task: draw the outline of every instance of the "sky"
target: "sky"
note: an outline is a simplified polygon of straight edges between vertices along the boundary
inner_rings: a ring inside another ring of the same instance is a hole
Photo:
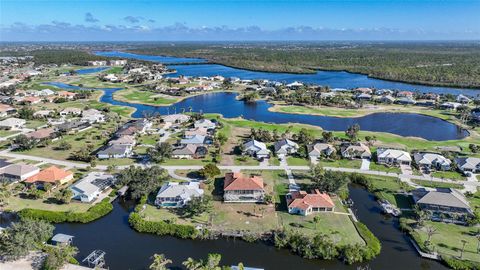
[[[480,0],[352,0],[348,1],[296,0],[259,0],[255,1],[241,0],[206,1],[198,0],[117,1],[112,0],[0,0],[0,41],[174,41],[243,40],[480,40]]]

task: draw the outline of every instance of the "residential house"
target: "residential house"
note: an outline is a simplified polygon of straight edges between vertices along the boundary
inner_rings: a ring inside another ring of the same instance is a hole
[[[480,158],[470,157],[460,157],[455,160],[457,165],[457,167],[461,172],[466,173],[470,172],[473,173],[479,173],[480,171]]]
[[[112,66],[123,66],[127,64],[128,62],[128,60],[124,59],[119,59],[117,60],[109,60],[109,65]]]
[[[141,119],[131,120],[126,123],[120,128],[117,130],[116,134],[117,136],[126,135],[144,134],[146,131],[152,127],[152,122],[144,118]]]
[[[4,104],[0,104],[0,117],[5,117],[9,115],[15,114],[18,111],[15,108],[9,105]]]
[[[80,116],[82,114],[82,110],[78,108],[70,107],[68,107],[61,111],[60,114],[62,116],[69,116],[67,115]]]
[[[204,136],[208,136],[209,134],[208,129],[201,127],[199,128],[191,129],[184,131],[184,138],[191,138],[197,135]]]
[[[280,158],[282,158],[289,154],[293,154],[297,152],[299,148],[298,144],[288,139],[283,139],[278,141],[274,143],[274,148],[276,155]]]
[[[407,152],[400,150],[394,149],[378,148],[377,151],[377,162],[381,164],[396,165],[410,165],[412,160],[410,154]]]
[[[297,90],[304,85],[303,84],[303,83],[296,81],[293,82],[288,84],[285,86],[291,90]]]
[[[471,102],[472,100],[472,99],[464,95],[460,94],[456,97],[456,101],[459,103],[463,104],[467,104]]]
[[[158,192],[155,201],[155,205],[160,207],[171,208],[178,208],[186,206],[194,197],[199,197],[203,196],[204,192],[200,187],[200,182],[188,182],[184,183],[174,182],[168,182],[163,185]]]
[[[29,97],[24,97],[22,100],[22,101],[24,104],[28,104],[32,105],[33,104],[37,104],[41,102],[42,100],[41,98],[34,96],[27,96]]]
[[[361,100],[368,101],[372,99],[372,95],[364,93],[361,93],[355,96],[356,100]]]
[[[85,121],[91,123],[98,123],[105,122],[105,115],[101,112],[95,109],[89,109],[82,112],[82,121]]]
[[[216,128],[216,123],[215,123],[208,119],[202,119],[198,120],[194,123],[194,127],[197,128],[206,128],[208,130],[212,130]]]
[[[33,184],[39,187],[43,187],[46,183],[50,183],[54,186],[62,185],[72,180],[73,178],[73,174],[71,171],[67,171],[59,168],[55,166],[51,166],[42,170],[38,173],[26,179],[25,183],[29,184]]]
[[[56,93],[59,98],[65,98],[63,99],[71,100],[75,98],[76,97],[76,93],[71,92],[67,91],[60,91]]]
[[[129,135],[124,135],[122,136],[121,136],[109,141],[108,144],[111,145],[128,145],[132,147],[136,144],[136,141],[135,136]]]
[[[473,212],[467,200],[463,194],[457,190],[449,188],[437,188],[436,190],[430,191],[422,188],[412,191],[414,202],[418,205],[420,209],[429,213],[431,220],[436,221],[459,223],[465,224],[467,218],[473,216]]]
[[[39,129],[26,134],[26,137],[32,139],[34,139],[38,141],[45,140],[53,139],[56,135],[56,132],[54,128],[41,128],[43,129]]]
[[[237,173],[230,172],[225,174],[224,187],[224,202],[246,202],[251,203],[264,202],[265,192],[263,180],[261,177],[257,176],[245,177],[242,173],[236,172]]]
[[[2,169],[8,166],[12,165],[13,164],[9,162],[5,159],[0,159],[0,171],[1,173],[1,169]]]
[[[400,91],[398,92],[397,92],[396,96],[400,98],[400,97],[413,98],[414,94],[413,92],[409,91]]]
[[[15,130],[23,128],[23,127],[26,123],[26,120],[17,118],[7,118],[7,119],[0,121],[0,129]]]
[[[459,107],[463,105],[462,104],[457,102],[445,102],[441,104],[440,107],[444,109],[450,109],[455,110]]]
[[[50,89],[44,89],[39,91],[39,96],[48,96],[53,95],[56,93]]]
[[[208,150],[205,146],[194,144],[186,144],[174,149],[173,148],[172,155],[173,158],[184,159],[202,158],[204,157],[208,154]]]
[[[116,145],[108,145],[104,147],[103,148],[103,149],[97,152],[97,158],[101,159],[118,158],[127,158],[131,156],[132,154],[132,146],[128,145],[114,144]]]
[[[38,110],[40,111],[36,111],[33,115],[34,117],[41,118],[46,118],[52,115],[53,113],[53,111],[49,110]]]
[[[22,163],[18,163],[16,164],[12,164],[1,169],[0,168],[0,172],[3,178],[7,179],[12,182],[17,182],[22,181],[38,173],[39,173],[40,169],[35,166]]]
[[[73,193],[72,198],[84,202],[90,202],[94,200],[105,190],[111,186],[116,182],[116,178],[112,175],[101,172],[92,172],[71,186],[70,187]]]
[[[309,215],[313,213],[324,212],[334,212],[335,204],[327,193],[322,193],[316,188],[312,193],[308,193],[304,191],[298,191],[296,190],[292,191],[286,195],[286,199],[288,207],[288,212],[291,214],[296,214],[300,215],[305,216]]]
[[[207,136],[199,135],[194,135],[194,136],[186,138],[180,140],[180,144],[187,144],[202,145],[211,144],[212,142],[211,138]]]
[[[416,101],[411,97],[402,97],[397,99],[396,98],[395,103],[403,105],[412,105],[416,103]]]
[[[255,157],[258,159],[269,158],[270,154],[270,152],[267,148],[265,144],[265,143],[255,140],[250,140],[243,144],[243,154],[249,155],[250,156]]]
[[[107,65],[107,61],[100,60],[97,60],[93,61],[89,61],[86,63],[90,66],[105,66]]]
[[[174,114],[170,115],[167,115],[162,117],[163,121],[166,123],[170,123],[174,124],[187,122],[190,120],[190,116],[189,115],[181,114]]]
[[[354,90],[355,93],[360,94],[366,94],[371,95],[373,93],[373,89],[372,88],[360,87]]]
[[[378,99],[380,102],[390,104],[394,103],[395,99],[396,98],[394,98],[390,95],[387,95],[383,96]]]
[[[319,160],[322,156],[327,157],[331,155],[336,152],[336,151],[335,147],[329,144],[325,143],[315,143],[307,146],[307,152],[311,160]]]
[[[63,133],[70,133],[80,131],[87,129],[91,127],[91,124],[87,122],[74,120],[75,121],[70,121],[59,124],[55,126],[55,130],[58,132]]]
[[[341,153],[342,157],[350,159],[357,158],[362,158],[370,159],[371,157],[371,152],[369,148],[369,147],[362,143],[346,143],[348,144],[343,144],[341,147]]]
[[[414,159],[419,168],[423,168],[434,169],[439,170],[446,171],[451,169],[451,160],[450,160],[443,156],[439,154],[433,153],[427,153],[429,152],[421,153],[419,152],[414,154]]]

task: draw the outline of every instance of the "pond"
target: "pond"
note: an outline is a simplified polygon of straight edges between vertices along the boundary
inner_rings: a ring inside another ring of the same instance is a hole
[[[465,130],[452,123],[433,117],[419,114],[401,113],[376,113],[361,117],[350,118],[282,113],[272,112],[267,109],[273,105],[265,101],[259,101],[252,103],[240,101],[236,99],[236,93],[223,92],[206,94],[190,97],[170,106],[154,106],[132,103],[118,101],[113,99],[113,93],[122,88],[103,88],[104,94],[100,101],[115,105],[129,106],[136,108],[133,117],[142,117],[145,112],[158,112],[162,115],[191,111],[209,113],[218,113],[228,118],[239,117],[241,116],[246,119],[271,123],[299,123],[312,125],[321,127],[326,130],[335,131],[345,131],[349,125],[359,124],[362,130],[380,132],[386,132],[403,136],[419,137],[429,140],[441,141],[446,140],[462,139],[470,134]],[[66,89],[75,90],[82,89],[81,87],[55,82],[51,82],[46,84]]]

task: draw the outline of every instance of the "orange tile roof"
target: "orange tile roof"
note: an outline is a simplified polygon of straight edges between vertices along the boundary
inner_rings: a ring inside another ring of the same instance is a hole
[[[263,178],[256,176],[249,177],[245,177],[242,173],[236,172],[238,173],[226,173],[225,176],[224,186],[224,190],[263,190],[264,188]]]
[[[307,195],[304,191],[296,192],[292,192],[293,202],[292,200],[288,207],[294,208],[307,209],[311,206],[312,207],[327,208],[331,208],[335,206],[335,204],[327,193],[322,193],[316,190],[312,193]]]
[[[42,182],[47,182],[54,183],[58,182],[67,177],[68,177],[73,174],[71,171],[66,171],[55,166],[51,166],[41,171],[37,174],[28,178],[25,182],[29,183]]]

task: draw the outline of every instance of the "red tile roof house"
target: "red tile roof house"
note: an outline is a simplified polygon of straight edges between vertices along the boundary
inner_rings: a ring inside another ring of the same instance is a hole
[[[263,180],[261,177],[257,176],[246,177],[241,173],[231,173],[225,173],[224,188],[224,202],[252,203],[264,202],[265,192]]]
[[[286,197],[288,208],[288,212],[291,214],[297,214],[305,216],[318,212],[330,212],[334,211],[335,204],[327,193],[322,193],[316,188],[312,193],[308,194],[307,192],[303,191],[293,191],[287,194]]]
[[[73,172],[69,171],[66,171],[55,166],[51,166],[42,170],[38,173],[28,178],[24,181],[27,185],[30,184],[34,184],[38,187],[43,187],[44,183],[49,183],[55,186],[62,185],[72,180],[73,178]]]

